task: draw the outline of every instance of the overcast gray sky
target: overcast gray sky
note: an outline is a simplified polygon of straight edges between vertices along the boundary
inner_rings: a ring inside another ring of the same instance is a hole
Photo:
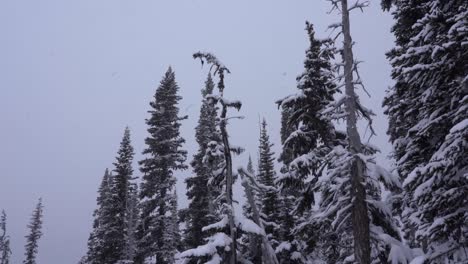
[[[23,258],[27,222],[38,198],[43,197],[45,206],[44,235],[40,242],[38,264],[59,264],[76,263],[85,252],[95,206],[96,192],[105,168],[112,165],[126,124],[131,127],[137,161],[144,146],[148,105],[161,78],[169,65],[174,68],[183,98],[180,106],[181,114],[189,114],[189,120],[183,122],[182,133],[187,141],[186,148],[191,156],[196,149],[194,130],[198,116],[201,97],[200,92],[207,73],[190,55],[199,50],[214,52],[233,72],[227,79],[226,97],[243,100],[244,106],[240,113],[246,116],[246,120],[234,120],[230,126],[233,144],[245,146],[248,151],[237,159],[237,163],[245,163],[249,152],[256,157],[259,116],[265,117],[269,123],[271,137],[279,153],[279,112],[273,102],[294,91],[296,77],[302,70],[305,50],[308,46],[304,23],[306,19],[314,23],[319,37],[327,37],[326,26],[338,20],[338,15],[327,15],[330,5],[324,0],[238,0],[234,1],[208,0],[165,1],[157,0],[87,0],[74,1],[53,0],[0,0],[0,207],[6,210],[12,243],[13,263],[20,263]],[[390,33],[391,17],[380,10],[380,1],[374,0],[364,14],[357,13],[352,16],[352,28],[357,58],[365,61],[361,68],[364,81],[373,98],[363,98],[364,103],[376,111],[375,126],[379,135],[371,140],[383,150],[378,159],[388,168],[390,162],[385,158],[390,149],[385,133],[387,120],[382,114],[381,104],[384,92],[391,82],[389,75],[391,70],[383,54],[393,46],[393,39]],[[190,170],[179,174],[178,191],[182,206],[187,206],[183,180]]]

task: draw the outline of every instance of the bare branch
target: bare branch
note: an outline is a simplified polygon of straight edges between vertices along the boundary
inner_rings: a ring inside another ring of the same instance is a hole
[[[361,11],[362,12],[363,12],[363,8],[367,7],[371,4],[370,3],[369,1],[363,1],[357,0],[354,5],[352,5],[349,9],[348,7],[348,12],[355,9],[359,8]]]

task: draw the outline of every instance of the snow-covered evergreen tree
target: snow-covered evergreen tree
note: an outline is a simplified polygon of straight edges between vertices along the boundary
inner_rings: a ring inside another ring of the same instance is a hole
[[[113,164],[115,168],[113,169],[114,174],[110,192],[111,196],[110,206],[111,222],[107,223],[106,228],[106,242],[111,246],[106,254],[106,261],[113,264],[119,261],[131,261],[131,259],[126,259],[126,255],[127,217],[128,207],[132,192],[136,192],[132,188],[133,173],[132,164],[134,153],[131,143],[130,132],[128,126],[125,130],[117,155],[116,160]]]
[[[276,174],[274,166],[274,162],[275,158],[272,149],[273,145],[270,141],[267,129],[267,124],[264,118],[261,124],[259,146],[258,177],[257,175],[258,182],[267,187],[263,192],[258,193],[259,198],[261,205],[261,214],[265,230],[273,247],[278,246],[279,228],[279,204],[278,191],[276,188]]]
[[[129,127],[124,130],[124,134],[117,154],[116,161],[113,163],[114,167],[112,181],[110,185],[109,206],[108,210],[109,217],[109,221],[105,223],[105,230],[104,243],[106,246],[105,255],[102,263],[114,264],[119,261],[127,260],[125,255],[126,241],[125,241],[127,229],[126,223],[128,204],[130,197],[131,188],[133,177],[133,173],[132,164],[134,153],[131,143]]]
[[[330,0],[334,10],[339,10],[342,18],[341,22],[330,27],[340,29],[343,39],[343,46],[341,53],[343,62],[337,64],[338,70],[337,80],[342,82],[340,87],[344,87],[345,95],[329,105],[328,109],[322,112],[332,120],[344,119],[346,123],[346,140],[341,140],[337,137],[332,150],[327,154],[325,159],[327,163],[325,176],[318,179],[317,186],[321,193],[321,200],[318,208],[312,215],[313,221],[323,226],[323,230],[330,230],[334,241],[331,245],[325,241],[325,251],[338,249],[339,254],[333,262],[338,263],[356,262],[361,263],[407,263],[412,257],[412,253],[402,242],[392,211],[393,192],[401,186],[397,178],[387,172],[375,163],[374,154],[378,149],[362,142],[357,127],[358,118],[363,118],[368,121],[368,126],[373,135],[372,122],[372,111],[362,105],[356,92],[357,88],[365,89],[358,71],[358,62],[354,60],[350,27],[349,12],[355,9],[362,9],[369,5],[369,1],[358,1],[349,6],[347,0]],[[382,190],[383,186],[390,191],[389,200],[382,199]]]
[[[137,250],[137,239],[136,234],[139,221],[138,193],[138,188],[135,183],[131,183],[129,187],[127,201],[126,205],[125,226],[125,233],[124,242],[125,240],[123,255],[123,263],[131,264],[135,258]]]
[[[190,202],[186,214],[186,222],[187,224],[184,236],[184,244],[187,249],[194,248],[205,244],[205,239],[209,233],[201,231],[203,227],[208,225],[216,220],[213,200],[219,195],[215,192],[213,184],[208,184],[214,169],[204,159],[208,148],[208,144],[213,141],[220,141],[219,133],[216,126],[217,114],[217,109],[206,97],[212,94],[215,86],[210,73],[205,83],[205,88],[201,90],[203,98],[198,124],[195,130],[195,134],[198,145],[198,151],[194,156],[191,165],[193,169],[194,175],[186,179],[187,189],[187,196]],[[190,261],[195,263],[195,258]]]
[[[294,203],[294,213],[297,220],[307,217],[313,203],[316,178],[322,174],[326,154],[333,148],[336,134],[330,119],[322,114],[333,101],[333,97],[337,89],[334,79],[334,75],[331,61],[334,57],[334,51],[331,40],[319,40],[315,38],[315,33],[312,24],[306,22],[306,30],[308,34],[310,45],[306,52],[306,59],[304,63],[305,70],[297,78],[299,92],[283,99],[278,102],[282,110],[282,133],[283,149],[280,159],[286,167],[282,169],[282,174],[279,180],[281,184],[284,197],[289,198],[284,201],[283,217],[287,217],[289,207]],[[303,223],[299,226],[300,222],[293,223],[286,218],[283,225],[288,226],[297,226],[289,235],[285,229],[283,236],[286,240],[277,251],[290,251],[281,254],[284,261],[288,261],[292,258],[297,262],[306,262],[308,255],[312,253],[317,235],[313,233],[314,228],[309,228]],[[293,201],[288,200],[294,196]]]
[[[279,184],[281,197],[279,206],[280,226],[280,242],[276,250],[280,263],[285,264],[291,264],[298,263],[298,258],[301,255],[298,250],[301,246],[300,240],[298,238],[294,233],[294,228],[298,219],[298,214],[294,213],[295,203],[299,199],[300,195],[294,187],[290,186],[286,186]],[[294,109],[291,103],[288,108],[285,104],[281,108],[281,127],[280,136],[282,145],[283,147],[286,141],[295,130],[295,124],[291,124],[290,119]],[[289,164],[294,158],[294,148],[288,148],[283,148],[278,159],[281,165],[280,175],[289,175]],[[280,184],[284,179],[280,179]]]
[[[334,51],[331,40],[316,40],[312,24],[306,22],[306,28],[311,46],[306,52],[305,69],[303,73],[297,77],[299,92],[283,99],[278,102],[283,110],[283,115],[282,136],[284,140],[282,157],[283,163],[288,164],[288,172],[282,176],[281,181],[284,186],[298,189],[302,193],[298,209],[302,211],[311,205],[311,188],[303,184],[309,175],[315,175],[319,172],[321,159],[310,152],[316,152],[324,156],[323,151],[318,151],[317,148],[329,148],[333,140],[335,133],[332,123],[328,118],[324,118],[322,113],[333,100],[333,96],[337,89],[333,79],[334,78],[331,61],[334,57]]]
[[[38,242],[42,235],[42,225],[43,209],[42,198],[40,198],[32,214],[30,224],[28,224],[29,233],[26,237],[25,254],[25,260],[22,262],[25,264],[36,264],[36,259],[38,251]]]
[[[3,209],[0,218],[0,264],[9,264],[10,257],[11,253],[10,242],[10,238],[8,234],[7,233],[7,225],[6,220],[7,222],[7,216]]]
[[[209,53],[205,53],[197,52],[193,57],[201,60],[202,64],[206,63],[211,65],[215,75],[218,75],[219,79],[218,83],[219,95],[208,95],[206,98],[213,104],[219,104],[221,107],[221,112],[218,123],[220,134],[220,141],[214,141],[209,142],[204,161],[217,166],[211,167],[214,169],[209,183],[218,185],[221,192],[216,199],[220,221],[203,227],[202,231],[212,232],[204,245],[182,252],[181,257],[185,259],[190,259],[202,257],[206,257],[211,264],[225,263],[234,264],[245,261],[245,257],[240,250],[238,241],[241,232],[255,233],[264,235],[264,231],[256,224],[247,218],[235,214],[233,204],[233,195],[232,188],[234,183],[235,177],[232,170],[232,153],[238,154],[242,152],[242,148],[231,146],[228,138],[227,125],[229,118],[227,114],[228,109],[234,108],[240,110],[241,106],[241,102],[237,101],[229,101],[223,97],[224,87],[224,77],[229,71],[224,65],[220,63],[216,57]]]
[[[178,170],[188,168],[184,163],[186,159],[186,151],[181,148],[185,140],[179,135],[180,121],[186,118],[178,116],[179,110],[177,105],[181,98],[178,94],[179,89],[173,70],[169,67],[160,84],[151,103],[150,118],[145,121],[148,126],[149,136],[145,139],[146,147],[143,153],[146,157],[139,162],[140,170],[143,174],[140,192],[141,219],[138,231],[139,249],[137,263],[146,263],[170,264],[174,263],[174,256],[177,250],[173,241],[177,236],[172,229],[167,228],[173,219],[171,215],[174,210],[176,196],[174,194],[176,179],[174,173]]]
[[[351,133],[359,148],[351,147],[351,135],[335,130],[332,120],[346,119],[351,127],[356,125],[358,115],[370,118],[371,112],[360,104],[353,87],[362,81],[358,78],[354,80],[347,78],[348,88],[346,96],[334,100],[338,87],[336,82],[345,79],[345,75],[336,75],[332,62],[335,53],[330,40],[316,40],[312,26],[307,24],[311,46],[306,54],[305,71],[298,79],[299,93],[288,97],[280,101],[281,108],[288,110],[289,122],[282,122],[295,128],[284,141],[282,160],[290,160],[288,168],[284,170],[280,181],[284,189],[292,189],[301,194],[297,199],[295,211],[298,217],[295,224],[294,233],[295,239],[291,242],[282,244],[279,249],[296,247],[296,252],[289,253],[296,261],[306,263],[316,259],[325,260],[329,263],[346,263],[356,261],[360,263],[371,263],[371,255],[374,263],[384,263],[400,254],[404,260],[411,258],[405,250],[398,233],[388,205],[385,201],[381,200],[381,183],[392,189],[399,187],[397,180],[375,164],[372,154],[377,150],[360,143],[359,134],[351,129],[347,133]],[[356,170],[360,170],[361,181],[355,182]],[[352,66],[351,70],[355,70],[356,66],[352,60],[346,66]],[[316,192],[320,198],[314,207]],[[340,10],[352,10],[344,5]],[[337,6],[341,1],[333,1]],[[341,53],[349,56],[349,51]],[[353,85],[349,90],[349,81]],[[347,102],[350,97],[354,102]],[[360,194],[362,199],[356,199]],[[363,209],[364,213],[356,209]],[[366,228],[368,233],[366,242]],[[356,220],[363,217],[362,221]]]
[[[106,169],[98,191],[97,204],[97,208],[93,214],[94,219],[92,230],[88,239],[88,251],[86,257],[87,263],[92,264],[109,263],[106,257],[110,247],[107,238],[107,226],[112,220],[111,207],[112,195],[111,191],[113,183],[113,177],[107,168]]]
[[[390,122],[388,133],[395,149],[394,156],[397,161],[396,168],[404,183],[403,211],[402,215],[406,237],[413,246],[422,248],[428,263],[457,263],[468,258],[466,249],[468,245],[466,234],[468,227],[468,202],[466,198],[468,194],[468,161],[465,156],[468,150],[468,65],[468,3],[464,1],[428,1],[411,1],[392,1],[395,7],[393,12],[396,22],[393,28],[397,46],[387,54],[393,67],[392,76],[396,83],[390,88],[384,103]]]
[[[137,187],[133,180],[133,176],[132,162],[134,153],[130,137],[130,130],[126,127],[114,164],[114,176],[106,169],[98,192],[97,205],[98,206],[93,215],[94,216],[93,229],[88,240],[88,252],[86,258],[87,263],[113,264],[120,263],[132,263],[136,248],[135,235],[135,230],[138,217],[138,204],[136,200],[137,191]]]

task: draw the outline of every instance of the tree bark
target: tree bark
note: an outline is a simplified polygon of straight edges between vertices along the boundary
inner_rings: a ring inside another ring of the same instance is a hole
[[[228,137],[225,120],[227,113],[227,107],[223,102],[222,107],[221,120],[220,127],[222,138],[224,146],[224,153],[226,165],[226,200],[229,207],[228,215],[230,234],[232,240],[231,253],[229,259],[229,264],[237,264],[237,234],[236,227],[234,221],[233,209],[232,188],[233,184],[232,165],[232,160],[230,147]]]
[[[359,158],[354,158],[351,170],[352,224],[354,243],[354,251],[355,261],[360,264],[370,264],[370,241],[369,220],[366,199],[366,191],[363,184],[364,180],[364,172],[365,166]],[[352,48],[352,40],[350,30],[349,12],[347,0],[341,0],[342,22],[342,27],[344,39],[343,55],[344,63],[345,89],[345,93],[347,97],[345,104],[347,112],[347,132],[349,143],[350,152],[354,154],[362,153],[362,145],[357,127],[357,105],[356,107],[357,98],[354,90],[353,77],[353,72],[354,62]]]

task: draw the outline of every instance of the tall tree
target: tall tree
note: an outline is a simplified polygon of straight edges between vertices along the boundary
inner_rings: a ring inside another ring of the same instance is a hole
[[[22,262],[25,264],[36,264],[36,258],[38,251],[38,244],[39,240],[42,235],[42,231],[41,230],[42,226],[43,208],[42,202],[42,198],[40,198],[32,215],[30,223],[28,226],[30,232],[26,237],[27,241],[25,247],[25,260]]]
[[[375,259],[381,262],[389,261],[394,263],[407,262],[411,259],[411,252],[401,241],[396,222],[392,214],[391,200],[382,200],[382,185],[392,192],[400,188],[400,183],[397,178],[387,172],[375,163],[374,153],[379,150],[370,145],[362,143],[357,127],[359,118],[363,118],[367,121],[372,136],[375,132],[372,128],[372,111],[361,104],[356,90],[360,88],[366,91],[358,70],[359,62],[355,61],[353,54],[349,14],[352,10],[365,8],[369,5],[370,1],[356,1],[350,7],[347,0],[329,0],[335,10],[340,10],[341,16],[341,23],[332,25],[331,28],[339,28],[343,38],[343,46],[341,53],[343,62],[337,65],[340,73],[337,77],[345,91],[344,97],[337,99],[337,102],[331,105],[331,117],[335,119],[346,119],[346,141],[335,146],[326,158],[329,165],[327,169],[327,177],[320,180],[319,185],[322,192],[322,200],[318,212],[313,215],[319,222],[326,223],[325,219],[329,218],[330,228],[340,235],[335,237],[337,245],[345,249],[340,251],[339,261],[347,261],[352,260],[358,263],[369,264]],[[345,251],[347,246],[352,247],[352,254]],[[352,232],[347,232],[350,228]]]
[[[209,259],[208,263],[223,263],[236,264],[240,261],[244,261],[244,257],[238,246],[238,239],[241,231],[250,233],[265,234],[263,230],[255,223],[250,220],[235,214],[234,207],[233,193],[232,190],[235,179],[232,169],[232,153],[239,154],[243,151],[243,148],[230,146],[227,128],[228,120],[233,119],[227,116],[228,109],[234,108],[240,110],[242,103],[239,101],[232,101],[228,100],[223,97],[225,87],[224,82],[225,74],[230,73],[228,69],[212,54],[199,52],[192,55],[196,59],[200,59],[203,65],[206,61],[219,77],[218,85],[219,95],[210,95],[206,97],[213,104],[219,104],[221,107],[221,111],[218,124],[220,133],[220,141],[212,141],[208,143],[208,147],[205,158],[206,162],[217,165],[213,169],[213,175],[209,182],[215,182],[221,187],[219,195],[216,199],[220,220],[201,229],[206,232],[214,232],[207,239],[206,244],[193,249],[186,250],[181,255],[182,258],[189,259],[200,257],[205,257]]]
[[[220,117],[219,128],[221,137],[219,141],[212,141],[208,143],[207,160],[216,161],[219,171],[213,178],[220,178],[223,186],[222,192],[220,195],[221,212],[220,213],[221,221],[204,227],[204,231],[216,229],[223,230],[226,232],[217,232],[208,238],[208,243],[213,249],[209,251],[197,252],[202,246],[185,251],[182,256],[186,258],[192,258],[198,256],[204,256],[209,257],[213,263],[217,263],[222,260],[227,263],[236,264],[237,260],[237,231],[234,217],[232,189],[234,181],[232,166],[232,162],[231,147],[229,143],[227,128],[227,112],[228,108],[235,108],[239,110],[241,106],[240,101],[229,102],[223,98],[224,90],[225,86],[224,81],[225,74],[231,72],[215,56],[209,53],[204,53],[198,52],[193,55],[193,59],[200,59],[202,64],[206,63],[212,65],[215,69],[215,74],[219,75],[218,87],[220,96],[206,96],[213,105],[220,103],[222,107]],[[222,253],[218,254],[218,247],[224,248]],[[221,245],[218,241],[222,241]]]
[[[294,231],[295,238],[292,242],[283,244],[279,249],[288,249],[296,247],[297,254],[291,254],[299,261],[306,263],[314,259],[324,259],[329,263],[345,263],[349,261],[364,263],[372,257],[386,260],[392,250],[402,252],[400,238],[387,204],[381,200],[380,182],[392,189],[398,187],[398,181],[375,164],[373,154],[377,150],[361,143],[361,154],[352,149],[351,137],[335,129],[332,121],[342,119],[348,120],[350,129],[347,133],[355,133],[353,126],[353,116],[349,112],[354,110],[354,118],[361,116],[369,118],[372,113],[360,104],[357,95],[349,93],[340,98],[334,99],[338,88],[335,82],[346,78],[346,73],[337,75],[331,61],[335,53],[331,40],[316,40],[312,26],[307,24],[311,48],[306,52],[305,71],[298,78],[299,93],[288,97],[279,102],[281,107],[288,110],[289,122],[285,122],[296,129],[284,140],[282,160],[291,160],[280,179],[284,189],[300,194],[296,197],[296,207],[294,211],[297,216]],[[358,215],[367,217],[369,223],[356,221]],[[356,175],[363,178],[357,182],[363,186],[357,186],[353,180]],[[361,205],[357,201],[364,202],[365,213],[361,215]],[[352,85],[361,84],[361,79],[352,80]],[[320,201],[316,202],[314,193],[319,193]],[[353,98],[355,105],[350,107],[349,98]],[[373,243],[372,252],[370,246],[371,230]],[[363,200],[355,199],[359,192]],[[357,66],[351,61],[353,72]],[[341,1],[332,1],[337,7]],[[364,233],[360,228],[370,231]],[[346,91],[346,79],[343,85]],[[357,174],[360,168],[362,175]],[[337,27],[345,27],[340,23]],[[321,231],[319,236],[316,230]]]
[[[290,186],[285,186],[283,176],[289,175],[289,165],[294,158],[294,155],[298,155],[300,153],[295,153],[295,148],[289,147],[285,147],[286,142],[295,130],[295,126],[294,121],[290,120],[294,109],[293,104],[289,104],[288,106],[284,105],[281,106],[281,126],[280,135],[281,143],[283,147],[278,159],[280,166],[279,184],[281,197],[280,202],[280,207],[279,211],[280,217],[280,243],[276,249],[276,250],[280,263],[287,264],[293,264],[299,262],[292,256],[298,256],[300,245],[298,245],[298,238],[294,233],[294,228],[296,225],[298,216],[294,213],[295,204],[298,200],[300,196],[295,189]]]
[[[137,250],[137,239],[136,234],[139,221],[138,188],[135,183],[131,183],[129,190],[129,194],[127,198],[126,210],[125,225],[125,235],[124,240],[125,242],[123,254],[123,263],[131,264],[135,258]]]
[[[310,219],[310,210],[314,202],[315,183],[323,171],[322,167],[326,164],[325,157],[336,144],[337,136],[343,138],[342,133],[336,133],[330,117],[324,114],[328,106],[334,102],[333,96],[337,91],[337,87],[334,81],[335,76],[331,61],[334,57],[335,52],[332,41],[328,39],[322,40],[317,40],[312,24],[306,22],[306,30],[308,35],[310,46],[306,51],[306,58],[304,62],[304,71],[297,78],[297,86],[298,92],[278,101],[282,112],[282,122],[281,135],[283,146],[280,160],[284,165],[280,179],[282,194],[285,198],[282,210],[283,219],[282,224],[283,228],[294,226],[300,227],[287,232],[284,228],[282,243],[279,249],[281,258],[286,264],[294,256],[293,262],[308,262],[307,258],[314,250],[317,236],[305,219]],[[293,209],[295,220],[288,218],[291,209]]]
[[[418,164],[419,160],[428,154],[413,154],[421,152],[416,148],[407,149],[406,144],[405,135],[417,121],[418,109],[422,108],[420,91],[413,89],[409,89],[409,86],[404,78],[399,78],[400,74],[396,71],[392,69],[392,78],[396,80],[394,86],[388,90],[383,103],[385,109],[384,113],[389,117],[389,125],[387,133],[393,145],[393,151],[392,155],[396,162],[395,170],[403,181],[410,170],[413,170]],[[392,60],[403,54],[414,33],[413,26],[426,12],[423,3],[429,0],[424,0],[388,1],[382,1],[382,6],[386,9],[390,9],[392,2],[394,2],[395,10],[393,14],[395,21],[392,31],[395,36],[396,47],[387,53],[387,57],[391,60],[391,65],[395,68],[402,63]],[[415,232],[414,228],[405,224],[403,227],[405,237],[411,247],[418,247],[414,238]],[[401,215],[402,211],[410,205],[408,201],[401,196],[398,214]],[[409,157],[408,161],[404,163],[397,162],[404,156]]]
[[[174,255],[177,249],[169,240],[175,239],[177,235],[173,233],[173,229],[166,228],[171,220],[170,213],[174,211],[175,199],[174,191],[176,182],[175,171],[188,168],[185,163],[187,152],[181,148],[185,141],[180,135],[180,121],[187,117],[178,117],[179,109],[177,105],[181,98],[178,94],[179,87],[176,82],[173,70],[169,67],[156,91],[154,99],[151,103],[150,118],[146,120],[149,136],[145,139],[146,147],[143,153],[147,157],[139,162],[140,170],[143,174],[140,192],[141,220],[139,228],[139,251],[136,263],[155,261],[159,264],[174,264]]]
[[[352,207],[351,212],[353,235],[354,257],[356,262],[363,264],[371,264],[370,233],[368,211],[366,200],[366,191],[363,183],[365,180],[365,165],[362,160],[358,158],[356,154],[363,154],[363,147],[357,127],[357,121],[359,108],[363,109],[358,102],[358,98],[355,92],[355,82],[353,72],[356,66],[353,54],[350,26],[348,0],[341,0],[341,12],[342,16],[341,27],[343,35],[343,51],[342,55],[344,65],[343,70],[346,100],[345,98],[346,124],[346,129],[350,153],[356,155],[356,158],[352,158],[350,167]],[[367,112],[361,111],[366,116],[370,115]]]
[[[7,216],[3,209],[0,218],[0,264],[9,264],[9,261],[11,253],[10,244],[10,238],[8,234],[7,233],[7,225],[6,220],[7,222]]]
[[[107,228],[112,219],[111,208],[112,195],[111,191],[113,182],[113,177],[107,168],[106,169],[98,191],[97,204],[97,208],[93,214],[94,219],[92,230],[88,239],[88,251],[86,257],[86,261],[91,264],[108,263],[106,259],[107,253],[109,250],[109,243],[107,243]]]
[[[114,174],[110,192],[111,192],[111,202],[110,213],[112,216],[111,221],[107,226],[107,243],[111,245],[110,250],[107,254],[106,259],[108,263],[113,264],[119,261],[130,261],[130,259],[125,259],[126,241],[127,225],[129,204],[133,190],[132,189],[133,172],[132,165],[134,151],[131,144],[130,129],[126,126],[124,133],[117,155],[116,160],[113,164],[115,168],[113,169]]]
[[[267,124],[264,118],[261,125],[259,144],[259,147],[258,182],[265,186],[265,191],[258,194],[261,201],[261,210],[263,218],[263,223],[266,230],[265,230],[273,246],[276,247],[278,243],[279,232],[278,227],[280,221],[279,218],[279,209],[278,211],[279,204],[278,191],[276,188],[276,173],[274,167],[274,153],[272,150],[273,145],[270,141],[267,129]]]
[[[204,244],[208,234],[201,229],[216,220],[213,201],[217,196],[213,191],[213,187],[209,182],[212,172],[212,166],[203,160],[205,156],[210,142],[220,140],[216,125],[217,115],[217,109],[206,97],[213,94],[214,83],[210,73],[205,83],[205,88],[201,90],[203,98],[198,124],[195,130],[195,135],[198,146],[198,151],[194,156],[191,165],[193,169],[194,175],[186,179],[187,189],[187,196],[190,202],[187,211],[186,221],[187,225],[184,236],[184,243],[187,248],[195,248]],[[196,260],[190,260],[193,262]]]
[[[463,230],[468,230],[468,199],[468,179],[464,176],[468,170],[468,161],[465,156],[468,149],[468,96],[468,67],[466,63],[468,56],[467,42],[468,36],[468,3],[464,1],[431,1],[427,0],[413,1],[386,1],[384,4],[393,3],[395,8],[393,12],[396,22],[393,28],[397,46],[387,54],[393,67],[392,76],[396,83],[389,90],[384,102],[390,122],[388,133],[395,149],[394,156],[397,161],[397,171],[404,181],[403,212],[402,216],[406,236],[413,246],[422,248],[425,254],[424,258],[431,263],[456,263],[467,258],[468,241]]]

